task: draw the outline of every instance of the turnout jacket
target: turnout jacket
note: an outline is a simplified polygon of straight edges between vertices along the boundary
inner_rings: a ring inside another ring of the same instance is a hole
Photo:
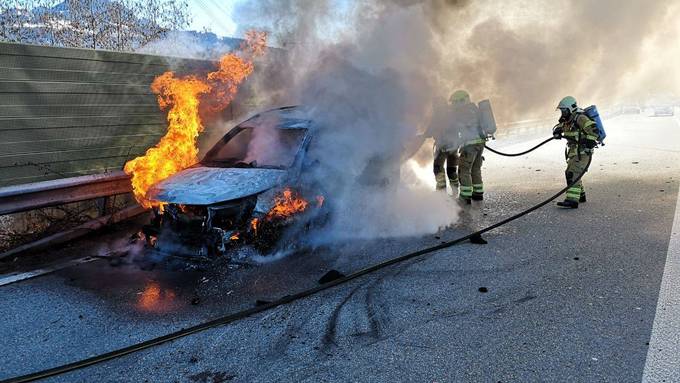
[[[476,143],[482,143],[486,141],[485,136],[481,131],[481,125],[479,109],[473,102],[460,105],[439,104],[434,111],[432,120],[424,136],[433,137],[438,148],[444,151],[453,151],[458,149],[459,147]]]
[[[597,145],[598,133],[595,122],[581,112],[575,112],[569,120],[560,124],[563,132],[563,137],[567,138],[567,149],[566,156],[569,158],[588,152]]]

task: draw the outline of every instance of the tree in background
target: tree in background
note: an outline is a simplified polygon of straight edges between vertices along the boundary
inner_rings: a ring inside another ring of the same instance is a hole
[[[0,4],[0,41],[56,46],[131,51],[166,36],[168,32],[189,26],[190,18],[187,0],[67,0],[63,1],[49,0],[3,0]]]

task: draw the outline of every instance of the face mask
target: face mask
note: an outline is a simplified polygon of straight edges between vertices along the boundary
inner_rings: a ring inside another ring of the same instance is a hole
[[[571,113],[570,112],[568,109],[564,108],[562,108],[561,110],[560,108],[561,114],[559,121],[560,122],[564,122],[568,121],[569,118]]]

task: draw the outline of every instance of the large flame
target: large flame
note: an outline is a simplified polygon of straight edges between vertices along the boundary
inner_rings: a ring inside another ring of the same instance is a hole
[[[194,77],[178,78],[171,72],[166,72],[155,79],[152,85],[152,90],[159,95],[158,99],[159,105],[163,109],[170,107],[167,118],[168,122],[168,130],[166,134],[157,145],[147,150],[145,155],[136,158],[126,163],[124,169],[126,173],[132,175],[132,184],[135,197],[144,207],[151,207],[153,203],[145,198],[147,190],[154,184],[197,162],[198,151],[196,145],[197,138],[203,127],[198,111],[199,105],[199,95],[210,92],[210,86],[202,81]]]
[[[152,91],[158,95],[158,102],[161,109],[169,109],[167,117],[168,129],[157,145],[147,150],[146,154],[125,163],[124,171],[130,175],[135,197],[140,204],[147,208],[161,205],[156,201],[149,200],[146,196],[147,192],[152,185],[198,162],[197,138],[204,128],[199,112],[203,94],[210,97],[211,109],[218,111],[223,109],[233,101],[239,85],[253,70],[253,58],[265,53],[266,41],[266,33],[251,31],[246,33],[246,40],[239,53],[229,53],[220,58],[218,69],[202,78],[195,76],[176,77],[173,72],[166,72],[155,79],[151,86]]]

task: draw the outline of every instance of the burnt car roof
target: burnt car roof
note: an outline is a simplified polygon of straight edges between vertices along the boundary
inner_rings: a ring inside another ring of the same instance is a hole
[[[259,113],[249,118],[236,126],[241,127],[249,127],[256,128],[261,125],[271,121],[275,121],[277,128],[284,129],[306,129],[311,127],[312,122],[305,108],[301,106],[289,106],[285,107],[274,109]]]

